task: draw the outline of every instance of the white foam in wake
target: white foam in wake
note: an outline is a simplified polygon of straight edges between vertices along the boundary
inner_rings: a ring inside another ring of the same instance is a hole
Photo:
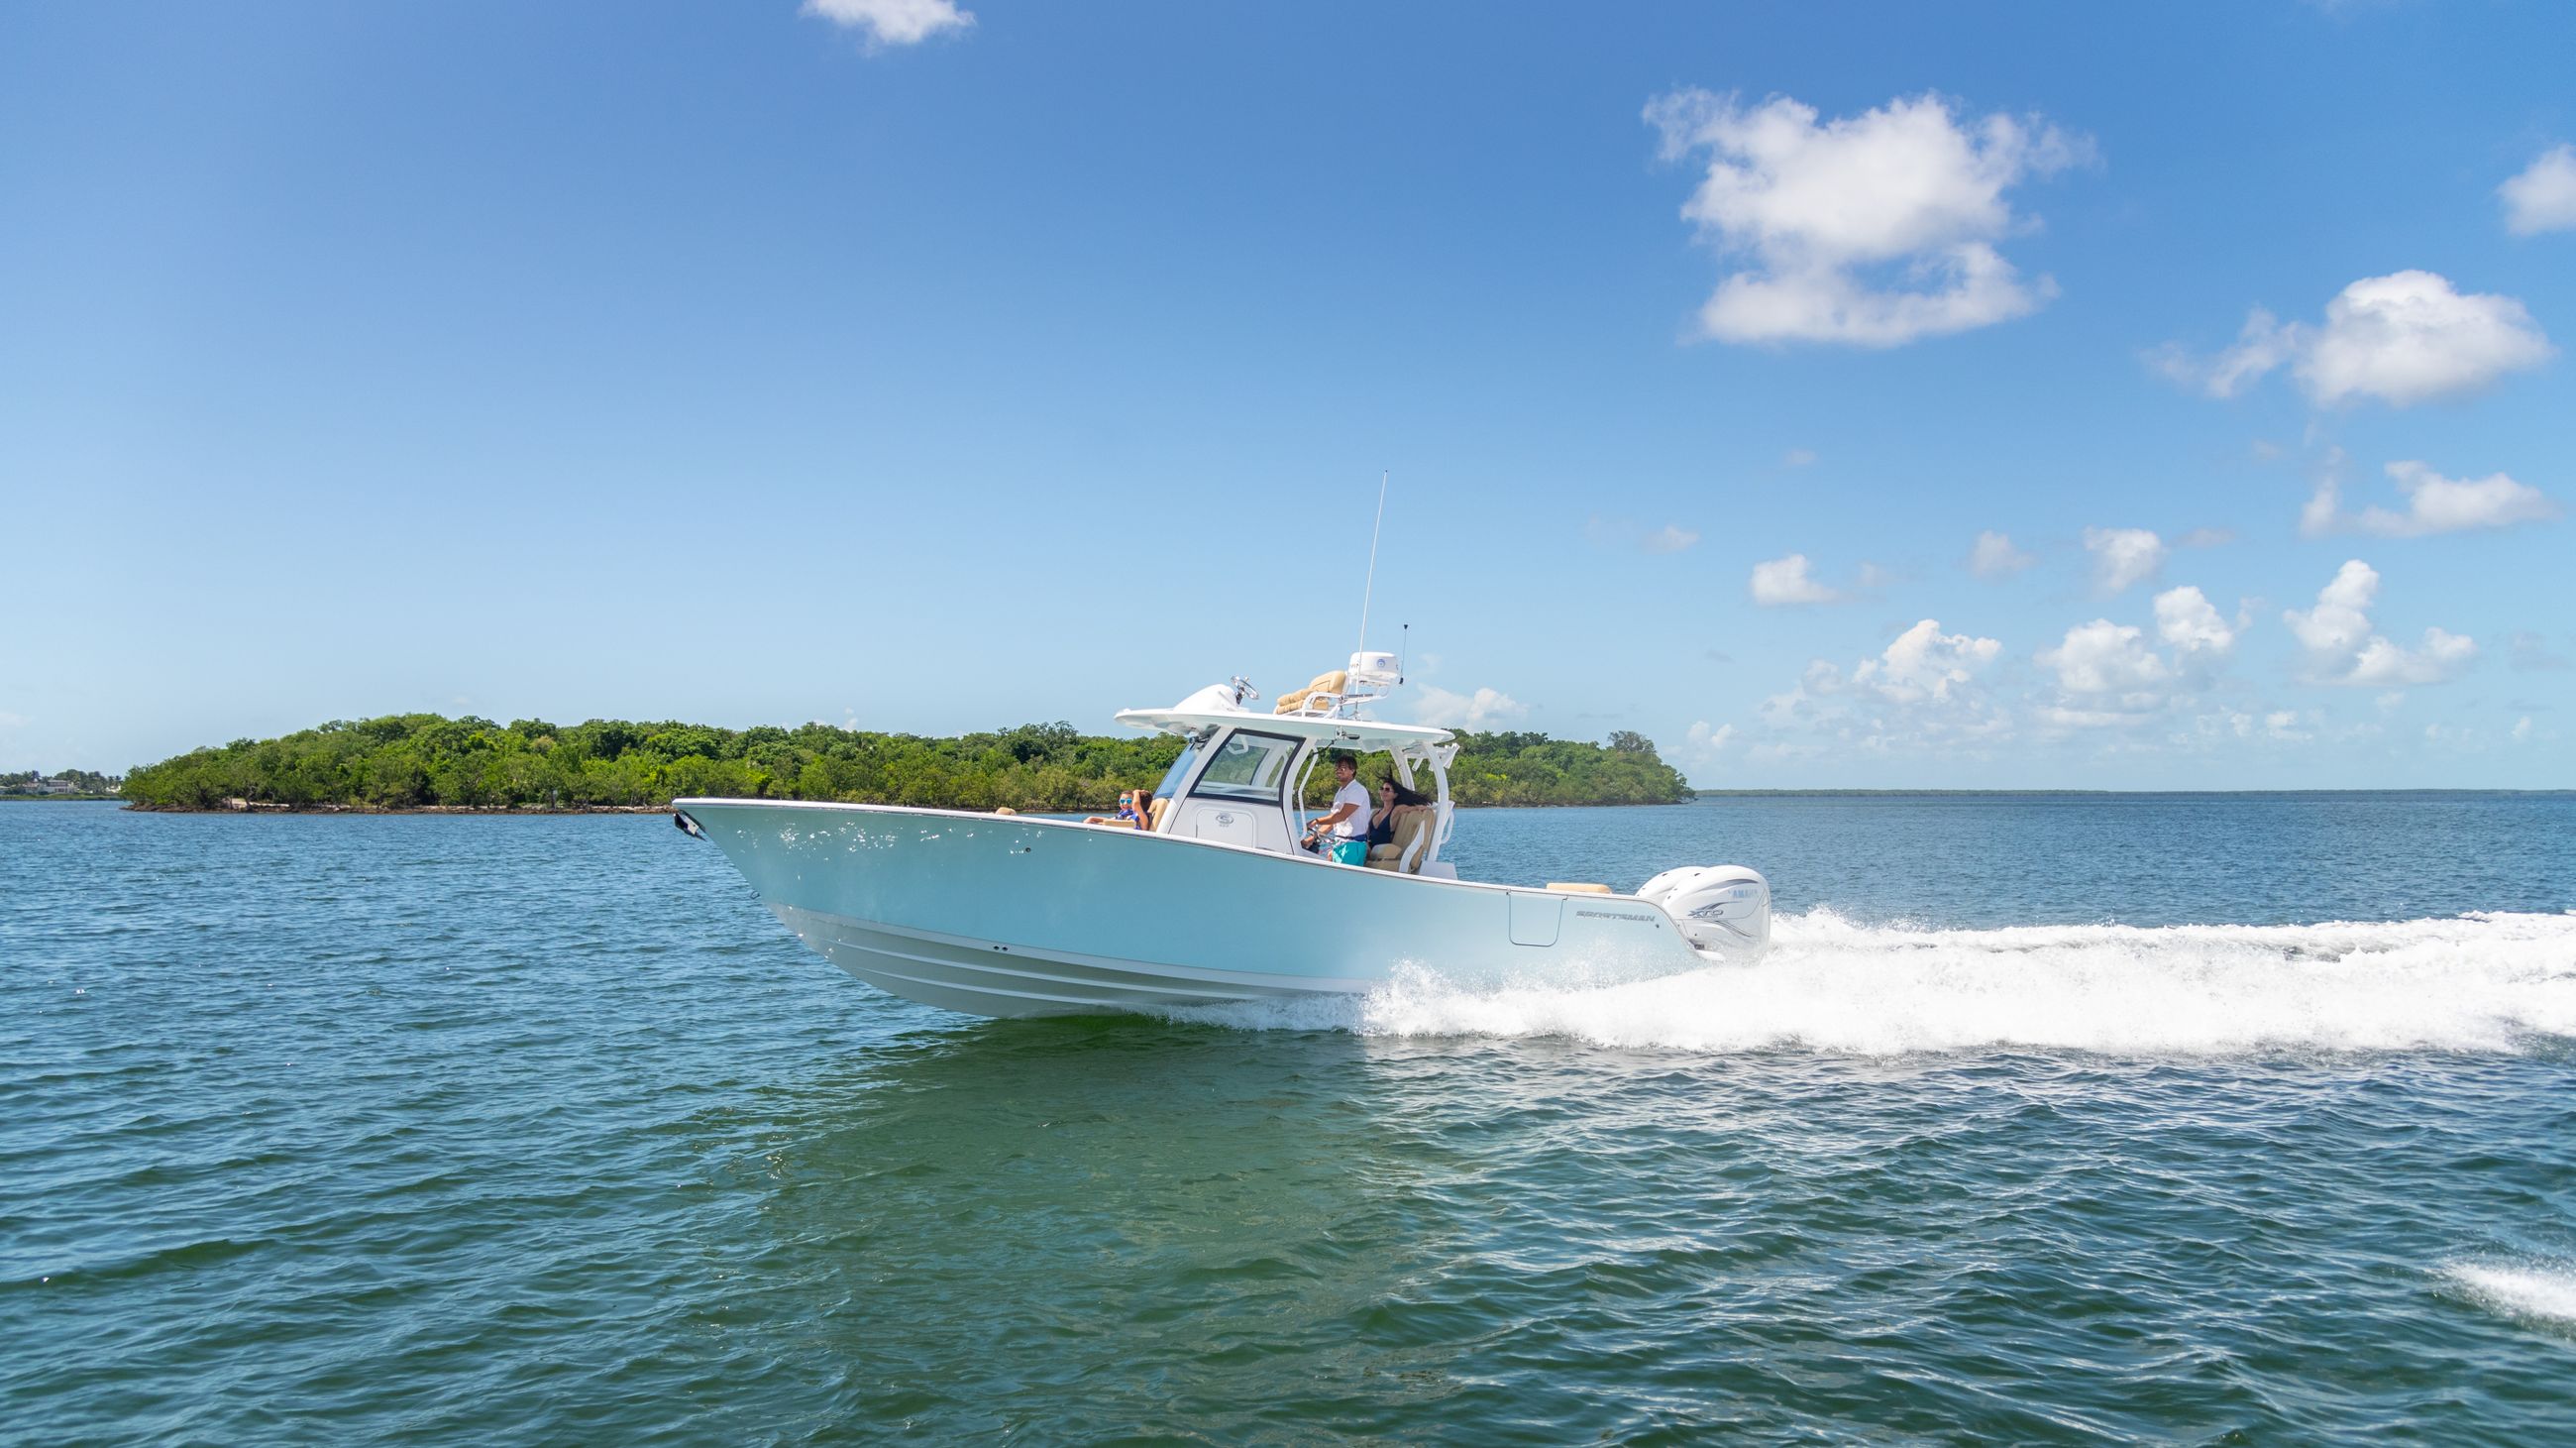
[[[1772,952],[1752,967],[1717,967],[1625,986],[1465,988],[1420,970],[1365,998],[1282,1007],[1244,1006],[1196,1016],[1246,1028],[1336,1029],[1400,1036],[1555,1036],[1617,1046],[1722,1051],[1785,1048],[1877,1055],[2014,1047],[2072,1049],[2117,1054],[2217,1054],[2266,1049],[2522,1051],[2553,1038],[2576,1037],[2576,914],[2485,914],[2404,922],[2263,926],[2055,926],[1953,931],[1860,926],[1823,909],[1776,922]]]
[[[2576,1326],[2576,1271],[2536,1265],[2517,1266],[2486,1263],[2454,1263],[2445,1268],[2445,1275],[2475,1301],[2507,1316],[2559,1325]]]

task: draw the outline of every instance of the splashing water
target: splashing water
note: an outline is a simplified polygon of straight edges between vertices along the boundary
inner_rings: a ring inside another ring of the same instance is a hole
[[[2447,1265],[2443,1274],[2470,1299],[2509,1317],[2561,1327],[2576,1327],[2576,1269],[2564,1264],[2509,1264],[2460,1262]]]
[[[1418,968],[1368,997],[1194,1011],[1190,1018],[1253,1029],[1343,1029],[1366,1035],[1560,1037],[1613,1047],[1724,1051],[1795,1048],[1873,1056],[2020,1046],[2121,1054],[2213,1055],[2258,1050],[2519,1052],[2576,1035],[2576,914],[2472,914],[2449,919],[2280,926],[2035,926],[1961,931],[1862,926],[1823,908],[1777,922],[1774,949],[1760,962],[1617,986],[1468,988]]]

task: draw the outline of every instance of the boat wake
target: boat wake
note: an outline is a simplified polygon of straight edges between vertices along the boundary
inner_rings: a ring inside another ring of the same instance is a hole
[[[2576,1038],[2576,912],[2284,926],[2039,926],[1962,931],[1859,925],[1823,908],[1777,921],[1771,953],[1759,962],[1616,986],[1519,985],[1471,990],[1423,966],[1365,997],[1192,1010],[1184,1018],[1248,1029],[1333,1029],[1393,1037],[1557,1037],[1616,1047],[1725,1051],[1784,1049],[1876,1056],[2020,1047],[2135,1055],[2213,1055],[2267,1050],[2524,1052]]]
[[[2457,1290],[2478,1304],[2508,1317],[2560,1328],[2576,1328],[2576,1273],[2562,1264],[2509,1264],[2458,1262],[2447,1265],[2443,1274]]]

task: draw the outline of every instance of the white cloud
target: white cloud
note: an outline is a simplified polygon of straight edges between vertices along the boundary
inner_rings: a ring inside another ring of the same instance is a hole
[[[1726,749],[1738,733],[1733,725],[1717,726],[1713,728],[1709,721],[1695,721],[1687,730],[1685,740],[1685,756],[1703,760],[1713,760]]]
[[[2444,478],[2422,462],[2404,461],[2387,464],[2386,471],[2409,501],[2402,513],[2372,504],[2356,517],[2342,511],[2341,451],[2333,450],[2319,471],[2316,486],[2300,515],[2299,532],[2311,538],[2355,530],[2385,537],[2413,537],[2468,530],[2501,528],[2558,517],[2560,507],[2543,493],[2500,472],[2475,481]]]
[[[2270,711],[2260,716],[2240,709],[2223,713],[2202,715],[2193,722],[2198,733],[2205,737],[2226,734],[2242,740],[2258,740],[2270,742],[2303,742],[2314,738],[2312,730],[2302,727],[2301,715],[2291,710]]]
[[[1813,465],[1818,459],[1818,454],[1812,450],[1804,448],[1793,448],[1783,455],[1783,465],[1792,468],[1802,468]]]
[[[1685,551],[1700,541],[1700,533],[1669,523],[1659,529],[1646,535],[1639,545],[1644,551],[1653,554],[1667,554]]]
[[[1752,570],[1749,585],[1753,600],[1761,606],[1775,606],[1828,603],[1840,600],[1844,595],[1812,577],[1810,560],[1804,554],[1791,554],[1779,559],[1757,563]]]
[[[2040,664],[2055,671],[2061,688],[2074,695],[2121,695],[2131,708],[2148,708],[2162,703],[2160,691],[2174,679],[2171,667],[2145,643],[2142,629],[2101,619],[2070,628],[2059,645],[2038,654]]]
[[[1925,619],[1903,632],[1875,660],[1864,660],[1853,669],[1852,682],[1872,688],[1895,703],[1913,703],[1924,699],[1947,700],[1955,687],[1969,683],[1975,674],[2000,654],[2000,641],[1961,634],[1942,634],[1937,620]]]
[[[2435,684],[2457,676],[2474,660],[2477,650],[2473,639],[2434,627],[2425,629],[2421,648],[2411,651],[2375,635],[2362,648],[2348,677],[2339,681],[2363,687]]]
[[[1968,560],[1968,567],[1977,576],[1990,579],[2011,576],[2029,567],[2035,560],[2031,554],[2016,549],[2007,534],[1990,530],[1981,532],[1977,537]]]
[[[2045,176],[2092,157],[2091,143],[2035,117],[1959,118],[1937,94],[1898,99],[1857,116],[1820,121],[1815,108],[1782,96],[1745,108],[1735,97],[1684,88],[1651,101],[1644,118],[1660,130],[1668,159],[1709,151],[1708,171],[1682,212],[1717,247],[1752,263],[1725,278],[1699,314],[1705,336],[1736,343],[1808,341],[1884,348],[2026,315],[2055,291],[2047,277],[2026,284],[1995,244],[2026,227],[2003,195],[2026,177]]]
[[[2156,595],[2152,603],[2159,639],[2183,656],[2224,654],[2233,648],[2238,633],[2196,586],[2181,586]]]
[[[2296,355],[2300,329],[2282,324],[2267,310],[2258,306],[2251,310],[2235,344],[2210,359],[2197,359],[2177,344],[2168,343],[2147,353],[2148,364],[2174,382],[2219,399],[2231,398]]]
[[[2101,618],[2069,628],[2060,643],[2037,654],[2038,664],[2054,672],[2062,700],[2040,713],[2044,723],[2064,731],[2145,724],[2172,704],[2189,703],[2189,695],[2178,692],[2205,683],[2231,652],[2243,625],[2229,623],[2196,586],[2179,586],[2154,596],[2155,639],[2173,650],[2172,659],[2158,652],[2144,629]],[[2242,738],[2250,727],[2250,716],[2239,715],[2235,730]]]
[[[2154,531],[2131,528],[2113,529],[2087,528],[2082,536],[2085,548],[2094,555],[2096,584],[2104,594],[2116,594],[2137,583],[2153,578],[2160,570],[2166,557],[2167,547]]]
[[[2315,486],[2309,499],[2303,506],[2298,526],[2301,537],[2319,538],[2340,530],[2343,525],[2340,503],[2342,474],[2347,458],[2340,447],[2329,447],[2315,471]]]
[[[2519,523],[2550,520],[2559,514],[2559,506],[2540,491],[2499,472],[2475,481],[2445,478],[2418,460],[2388,463],[2386,471],[2409,501],[2404,513],[2373,506],[2366,508],[2354,523],[2361,531],[2389,537],[2411,537],[2479,529],[2505,528]]]
[[[2528,715],[2520,717],[2509,734],[2515,743],[2528,742],[2534,735],[2534,727],[2532,719]]]
[[[2479,390],[2509,372],[2538,366],[2556,351],[2518,299],[2497,294],[2462,293],[2438,273],[2410,270],[2355,281],[2328,303],[2322,326],[2279,322],[2261,307],[2252,310],[2236,344],[2212,359],[2196,359],[2172,344],[2149,353],[2148,362],[2165,375],[2215,397],[2229,397],[2288,362],[2306,392],[2319,407],[2372,397],[2400,407]]]
[[[2369,623],[2366,612],[2376,596],[2379,575],[2360,560],[2347,561],[2319,594],[2316,606],[2310,611],[2286,611],[2283,618],[2306,649],[2313,655],[2331,658],[2353,654],[2368,635]]]
[[[2348,560],[2322,590],[2313,609],[2284,611],[2284,619],[2307,653],[2304,675],[2310,682],[2378,688],[2439,683],[2456,676],[2474,659],[2477,649],[2473,639],[2428,626],[2417,649],[2407,649],[2372,631],[2368,613],[2378,589],[2379,575],[2361,560]]]
[[[2313,400],[2328,407],[2355,397],[2375,397],[2402,406],[2483,388],[2505,373],[2541,364],[2554,351],[2519,300],[2495,294],[2461,294],[2444,277],[2424,271],[2406,271],[2353,283],[2327,305],[2325,328],[2310,342],[2297,370]]]
[[[2072,708],[2062,705],[2050,705],[2039,710],[2038,716],[2043,723],[2056,730],[2102,728],[2138,723],[2142,715],[2113,710]]]
[[[1911,750],[1938,745],[1984,745],[2008,736],[2011,719],[1988,698],[1979,675],[2003,652],[1999,640],[1942,632],[1938,620],[1924,619],[1902,633],[1877,656],[1859,661],[1848,674],[1825,660],[1813,661],[1790,691],[1767,698],[1760,709],[1765,737],[1749,752],[1755,757],[1786,757],[1809,752],[1816,746],[1797,741],[1819,739],[1876,752]]]
[[[2217,527],[2203,527],[2190,530],[2174,541],[2176,547],[2198,549],[2224,546],[2237,542],[2237,535],[2233,530]]]
[[[2302,508],[2298,528],[2300,536],[2311,538],[2322,537],[2337,531],[2344,525],[2340,509],[2340,481],[2331,474],[2321,474],[2314,491]]]
[[[1480,687],[1468,696],[1429,685],[1423,685],[1414,713],[1419,722],[1439,727],[1484,730],[1522,718],[1527,712],[1527,706],[1508,695],[1489,687]]]
[[[2532,235],[2547,231],[2576,229],[2576,145],[2563,143],[2539,155],[2530,166],[2498,187],[2498,193],[2505,206],[2507,229],[2517,235]]]
[[[942,33],[963,30],[974,25],[973,13],[959,9],[954,0],[805,0],[801,13],[824,18],[842,27],[864,30],[872,47],[895,47],[916,44]]]

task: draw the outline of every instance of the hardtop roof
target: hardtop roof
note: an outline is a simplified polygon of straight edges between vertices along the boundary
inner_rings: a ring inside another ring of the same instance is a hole
[[[1211,726],[1294,736],[1367,752],[1398,750],[1449,743],[1455,736],[1445,728],[1320,715],[1266,714],[1243,710],[1130,709],[1117,713],[1116,720],[1131,727],[1175,734],[1189,734]]]

